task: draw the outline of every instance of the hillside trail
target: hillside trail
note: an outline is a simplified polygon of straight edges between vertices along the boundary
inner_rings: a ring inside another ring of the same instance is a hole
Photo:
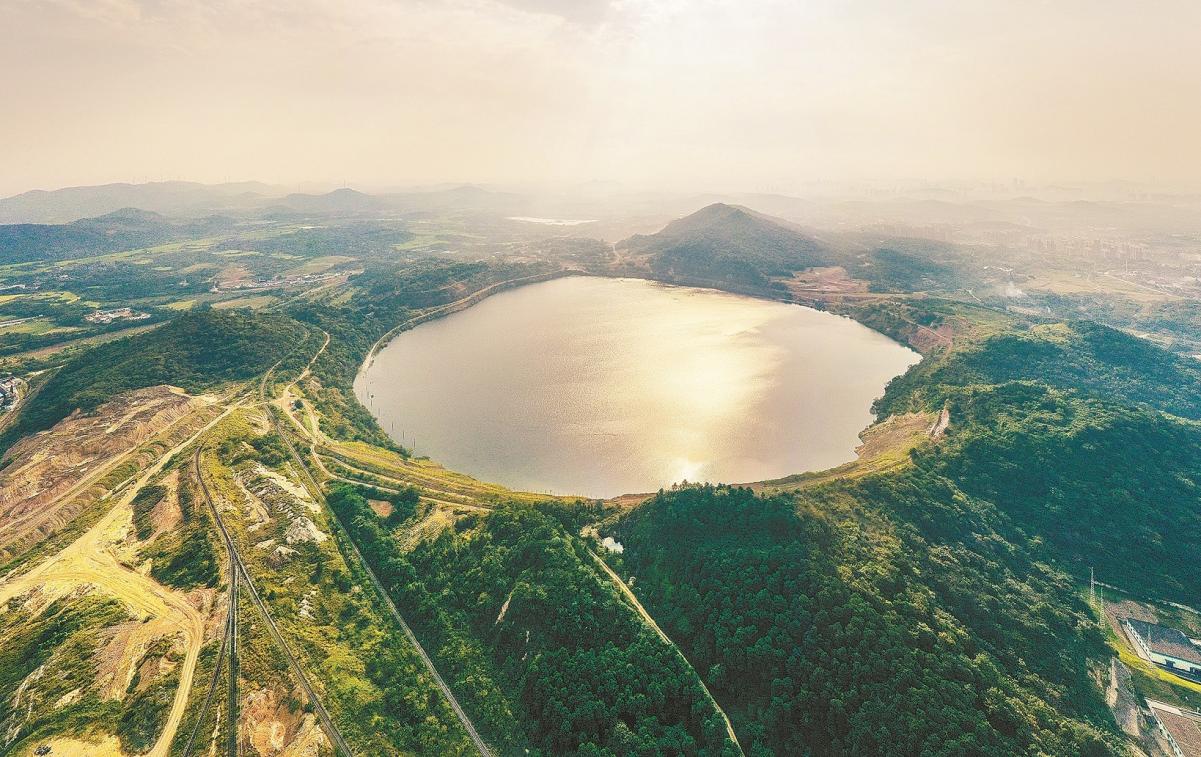
[[[203,640],[204,622],[200,613],[182,592],[168,587],[122,564],[117,551],[125,542],[132,524],[132,499],[177,454],[198,439],[240,405],[240,401],[233,403],[189,438],[166,452],[138,478],[102,518],[74,542],[25,573],[0,585],[0,604],[31,590],[38,590],[46,604],[69,594],[82,586],[91,586],[117,600],[144,624],[138,629],[139,636],[146,639],[182,634],[186,650],[174,699],[166,721],[155,744],[145,757],[166,757],[185,711]]]
[[[330,444],[331,440],[322,431],[314,413],[306,403],[301,410],[302,418],[298,420],[293,413],[293,402],[299,398],[293,393],[295,386],[311,375],[313,366],[329,345],[331,340],[331,335],[323,330],[324,340],[322,345],[309,361],[303,371],[287,384],[277,396],[270,400],[271,404],[281,411],[290,422],[313,444]]]

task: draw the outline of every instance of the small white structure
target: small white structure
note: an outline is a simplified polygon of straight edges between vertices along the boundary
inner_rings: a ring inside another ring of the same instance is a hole
[[[10,375],[0,378],[0,409],[7,409],[12,407],[17,402],[22,381],[18,378]]]
[[[607,551],[615,553],[624,553],[624,546],[610,536],[605,536],[601,543],[602,545]]]

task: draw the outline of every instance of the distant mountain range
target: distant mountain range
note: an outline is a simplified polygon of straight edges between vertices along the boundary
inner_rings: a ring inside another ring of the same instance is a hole
[[[559,192],[511,192],[466,183],[372,194],[345,187],[328,192],[289,192],[284,188],[254,181],[210,185],[192,182],[159,182],[142,184],[123,183],[30,191],[0,200],[0,223],[66,223],[134,207],[174,218],[195,218],[213,215],[240,216],[422,214],[479,214],[483,215],[610,219],[614,224],[603,232],[610,241],[703,206],[751,207],[774,216],[774,224],[785,218],[809,227],[840,231],[863,229],[884,233],[908,233],[945,239],[958,232],[960,242],[975,243],[981,234],[1040,237],[1050,234],[1105,238],[1116,234],[1201,235],[1201,198],[1185,195],[1149,197],[1136,200],[1082,201],[1021,196],[988,198],[912,196],[897,194],[865,196],[839,195],[796,197],[771,193],[685,194],[617,191],[614,187],[582,185]]]
[[[99,216],[126,208],[136,208],[172,216],[195,216],[208,215],[257,202],[268,196],[280,194],[278,189],[258,182],[244,182],[210,185],[191,182],[154,182],[143,184],[118,183],[95,186],[72,187],[53,190],[34,190],[0,200],[0,224],[25,223],[67,223],[81,219]]]
[[[341,188],[324,194],[293,193],[287,195],[275,203],[294,211],[323,213],[332,212],[354,212],[382,210],[387,204],[379,198],[348,188]]]
[[[529,210],[529,199],[523,195],[494,191],[471,185],[428,191],[372,195],[346,187],[323,193],[285,193],[281,188],[255,182],[209,185],[190,182],[158,182],[143,184],[112,184],[27,192],[0,200],[0,224],[62,224],[100,216],[130,207],[178,218],[191,218],[224,214],[239,215],[265,213],[334,214],[357,214],[361,213],[474,211],[519,214]]]

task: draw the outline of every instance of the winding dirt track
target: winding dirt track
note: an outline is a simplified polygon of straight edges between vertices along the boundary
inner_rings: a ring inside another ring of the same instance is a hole
[[[147,620],[146,631],[156,636],[182,633],[186,651],[180,670],[180,680],[168,718],[159,737],[149,755],[153,757],[166,757],[185,709],[203,638],[204,622],[200,612],[188,602],[184,594],[166,587],[118,563],[109,548],[127,528],[130,512],[126,502],[123,507],[115,507],[92,529],[63,551],[0,589],[0,603],[30,589],[39,588],[52,596],[64,596],[80,586],[90,585],[116,599],[132,612]]]

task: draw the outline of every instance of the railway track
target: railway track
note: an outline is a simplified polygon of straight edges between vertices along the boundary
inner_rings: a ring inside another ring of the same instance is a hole
[[[337,516],[330,511],[338,526],[346,536],[345,540],[352,550],[367,576],[409,641],[417,651],[431,676],[445,697],[480,754],[486,757],[491,757],[491,752],[448,686],[437,670],[432,661],[401,614],[384,587],[366,561]]]
[[[229,641],[229,663],[227,697],[228,727],[228,757],[239,757],[238,730],[239,712],[238,699],[238,683],[239,673],[238,650],[238,624],[239,618],[238,595],[238,575],[231,550],[230,568],[229,625],[228,631]]]
[[[737,749],[739,754],[744,754],[730,720],[711,692],[708,687],[679,647],[670,639],[642,604],[629,586],[599,555],[589,548],[588,553],[603,572],[627,600],[646,625],[654,631],[663,642],[673,649],[688,669],[692,671],[714,709],[723,719],[729,739]]]
[[[228,613],[224,632],[212,676],[203,704],[191,731],[182,753],[183,757],[191,757],[196,739],[209,711],[218,686],[223,668],[227,645],[229,639],[230,619]]]
[[[491,757],[491,752],[466,713],[463,709],[393,601],[384,586],[365,559],[336,514],[332,509],[327,508],[364,572],[411,644],[415,648],[427,670],[444,696],[479,753],[487,757]],[[289,436],[281,426],[277,416],[266,397],[266,387],[272,370],[265,373],[259,387],[260,401],[265,405],[275,433],[280,437],[304,479],[304,483],[312,495],[320,501],[324,499],[322,489],[310,472]],[[314,357],[314,362],[329,341],[330,335],[326,334],[326,342]]]
[[[191,731],[183,751],[183,757],[191,757],[197,736],[205,721],[212,705],[224,666],[225,656],[231,639],[236,639],[236,621],[235,614],[236,599],[234,585],[237,575],[231,559],[230,568],[231,585],[230,594],[230,601],[224,631],[214,667],[212,677],[203,704]],[[231,695],[231,704],[236,696],[236,692]],[[236,723],[236,718],[230,718],[230,723]]]
[[[236,599],[236,589],[232,588],[241,579],[255,608],[264,621],[264,625],[276,646],[283,654],[294,676],[308,697],[324,732],[334,746],[335,752],[351,757],[355,755],[338,730],[294,655],[284,639],[256,589],[217,508],[201,472],[200,461],[201,448],[197,446],[192,462],[199,489],[214,518],[231,559],[234,570],[231,580],[231,600]],[[235,655],[231,654],[231,673],[234,668],[232,661]],[[233,620],[236,624],[237,612],[235,607]]]

